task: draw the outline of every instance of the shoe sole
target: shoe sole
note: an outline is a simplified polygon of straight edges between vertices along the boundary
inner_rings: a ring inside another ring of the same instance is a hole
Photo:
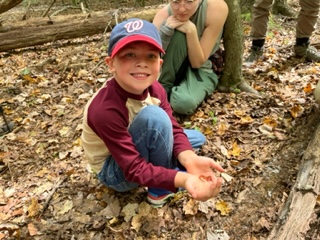
[[[171,193],[169,194],[164,197],[153,197],[148,194],[147,198],[148,202],[152,204],[155,207],[162,207],[165,203],[169,202],[167,201],[174,197],[174,193]]]

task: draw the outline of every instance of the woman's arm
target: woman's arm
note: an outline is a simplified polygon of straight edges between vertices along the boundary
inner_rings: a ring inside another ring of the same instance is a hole
[[[189,60],[193,68],[198,68],[208,59],[215,44],[219,36],[223,29],[228,13],[228,7],[224,0],[208,0],[207,15],[206,22],[206,26],[204,30],[200,40],[199,41],[196,32],[196,28],[187,28],[192,31],[187,31],[186,33],[188,48],[188,52]],[[176,28],[179,30],[181,28]]]
[[[159,29],[160,29],[160,27],[164,21],[168,18],[169,14],[168,13],[168,6],[170,5],[168,5],[164,7],[157,12],[153,20],[153,24]]]

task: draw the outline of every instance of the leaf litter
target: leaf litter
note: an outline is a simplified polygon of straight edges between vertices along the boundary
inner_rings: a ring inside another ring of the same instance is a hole
[[[198,154],[214,158],[226,169],[225,182],[221,193],[217,198],[204,202],[195,201],[185,192],[179,192],[165,207],[154,209],[146,201],[146,191],[142,188],[126,193],[117,193],[99,184],[94,175],[86,170],[80,140],[83,109],[87,101],[110,75],[105,65],[101,63],[106,55],[102,35],[96,35],[89,38],[62,41],[0,54],[0,102],[8,119],[15,122],[14,130],[0,138],[0,162],[7,167],[0,172],[0,239],[30,238],[35,239],[265,239],[272,228],[295,180],[301,158],[307,146],[319,117],[319,107],[314,102],[312,92],[320,76],[320,65],[292,57],[292,48],[280,48],[283,42],[291,43],[294,39],[294,21],[284,22],[286,34],[274,33],[274,37],[266,40],[267,50],[263,60],[250,67],[243,67],[245,80],[264,97],[259,99],[247,93],[233,94],[215,92],[202,104],[193,116],[176,116],[183,127],[200,129],[206,136],[208,141]],[[316,219],[308,235],[310,240],[319,233]],[[246,49],[249,49],[249,40],[245,39]],[[314,42],[318,39],[315,33]]]

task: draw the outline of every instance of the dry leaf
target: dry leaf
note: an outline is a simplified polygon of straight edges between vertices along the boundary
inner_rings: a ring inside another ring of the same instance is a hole
[[[139,214],[132,217],[131,225],[133,229],[137,232],[139,232],[142,225],[141,220],[142,216],[143,215]]]
[[[240,110],[235,110],[234,112],[235,116],[239,117],[240,118],[245,115],[245,112],[244,112]]]
[[[221,144],[220,150],[223,155],[227,157],[228,157],[228,150],[222,145]]]
[[[121,210],[120,203],[118,198],[114,198],[112,202],[109,203],[107,207],[100,212],[100,214],[104,216],[108,219],[111,219],[119,216]]]
[[[276,128],[278,124],[276,120],[275,120],[271,117],[266,117],[263,119],[263,123],[268,126],[272,128],[270,129],[272,129]]]
[[[218,201],[215,206],[216,210],[220,211],[221,215],[226,216],[224,215],[228,215],[231,211],[232,210],[228,205],[227,203],[221,200],[222,201]]]
[[[303,89],[306,94],[310,94],[314,92],[313,91],[312,87],[310,83],[309,83],[303,88],[305,89]]]
[[[304,109],[303,107],[299,105],[296,105],[290,109],[290,112],[293,118],[297,118],[299,116],[303,113]]]
[[[207,240],[229,240],[230,238],[227,233],[223,230],[216,230],[213,232],[209,229],[207,232]]]
[[[73,205],[73,201],[69,200],[65,201],[62,207],[58,213],[59,214],[63,215],[64,214],[68,212],[72,209]]]
[[[61,137],[66,137],[66,136],[69,132],[70,131],[69,127],[64,126],[59,132]]]
[[[232,176],[228,175],[228,174],[223,172],[222,174],[221,172],[221,177],[227,182],[231,182],[233,178]]]
[[[240,125],[241,124],[243,125],[252,123],[255,121],[249,116],[244,116],[246,117],[241,117],[240,121]]]
[[[193,199],[191,199],[183,206],[183,210],[186,215],[195,215],[198,211],[198,206],[197,202]]]
[[[232,155],[236,157],[237,157],[239,156],[241,152],[241,148],[238,146],[237,142],[233,142],[232,149],[233,150],[229,153]]]
[[[137,212],[139,205],[137,203],[133,203],[133,204],[130,203],[128,204],[122,209],[121,214],[123,217],[124,215],[124,220],[127,222],[129,222],[132,218],[134,216],[138,213]]]
[[[30,235],[33,236],[37,235],[38,231],[38,230],[33,223],[29,223],[28,226],[28,230]]]
[[[223,135],[225,134],[227,127],[228,126],[224,123],[220,123],[218,126],[218,130],[217,131],[218,135],[222,136]]]
[[[38,199],[36,197],[32,197],[31,199],[31,203],[28,207],[28,215],[29,217],[33,217],[37,216],[40,210],[40,205],[38,203]]]

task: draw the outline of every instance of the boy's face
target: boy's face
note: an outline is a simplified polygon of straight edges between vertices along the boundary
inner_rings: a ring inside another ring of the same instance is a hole
[[[113,58],[109,57],[106,57],[106,63],[113,74],[116,80],[121,87],[128,92],[139,95],[143,93],[143,91],[151,85],[158,79],[159,74],[161,65],[163,61],[160,57],[159,50],[152,45],[148,43],[140,41],[142,42],[133,42],[128,44],[119,51]]]

